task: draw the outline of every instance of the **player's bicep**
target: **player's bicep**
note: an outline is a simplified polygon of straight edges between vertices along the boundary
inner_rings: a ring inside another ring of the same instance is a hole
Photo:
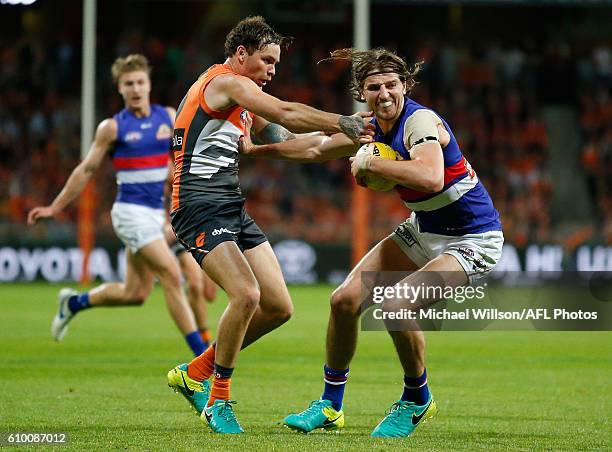
[[[273,122],[282,116],[283,108],[283,101],[262,91],[253,81],[245,77],[239,76],[225,77],[219,81],[221,82],[219,86],[220,90],[224,92],[234,104],[237,104],[256,115],[264,118]]]
[[[93,171],[97,170],[106,156],[115,141],[117,137],[117,122],[113,119],[106,119],[100,123],[96,131],[93,143],[90,147],[89,151],[82,163],[86,171]]]
[[[412,148],[410,151],[410,156],[413,161],[418,160],[427,168],[429,176],[433,181],[439,181],[444,179],[444,159],[442,149],[440,145],[437,141],[432,141],[428,142],[425,142]]]

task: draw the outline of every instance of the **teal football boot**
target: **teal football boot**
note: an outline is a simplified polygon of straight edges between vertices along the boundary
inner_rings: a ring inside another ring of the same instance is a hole
[[[182,394],[192,407],[197,414],[200,415],[206,406],[210,392],[210,383],[207,381],[199,382],[190,378],[187,373],[188,365],[186,364],[180,364],[168,372],[167,376],[168,382],[168,386],[176,392]]]
[[[244,432],[244,431],[238,422],[235,416],[232,405],[236,404],[238,402],[227,400],[222,400],[218,399],[210,406],[204,408],[201,417],[202,420],[207,422],[213,432],[224,434],[239,434]]]
[[[437,406],[431,395],[429,401],[424,405],[419,406],[407,401],[398,401],[393,404],[387,414],[380,423],[376,426],[371,435],[373,437],[382,437],[393,438],[408,437],[418,425],[424,423],[435,415],[437,411]]]
[[[288,415],[283,421],[284,425],[293,430],[305,433],[307,433],[315,429],[334,430],[344,428],[344,414],[342,410],[338,411],[333,408],[331,400],[322,399],[311,402],[308,408],[300,413]]]

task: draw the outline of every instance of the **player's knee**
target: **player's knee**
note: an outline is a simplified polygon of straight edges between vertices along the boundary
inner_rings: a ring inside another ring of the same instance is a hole
[[[180,271],[178,267],[171,266],[165,267],[159,270],[158,277],[163,285],[167,287],[180,287],[182,283]]]
[[[274,322],[279,326],[285,323],[292,317],[294,309],[292,304],[288,302],[288,304],[273,311],[271,314],[274,319]]]
[[[253,285],[242,288],[239,293],[232,297],[233,299],[231,301],[241,308],[245,312],[254,312],[257,308],[259,304],[260,298],[260,290],[257,285]]]
[[[144,304],[148,295],[148,291],[140,290],[132,290],[134,291],[129,291],[124,294],[124,303],[129,305],[140,306]]]
[[[216,294],[216,288],[215,286],[209,287],[207,286],[204,290],[204,296],[207,302],[212,302],[215,300]]]
[[[198,279],[192,279],[188,280],[188,289],[190,296],[190,298],[195,300],[199,299],[200,295],[204,293],[204,285],[202,281]]]
[[[290,303],[289,305],[284,308],[282,312],[281,317],[283,321],[281,322],[283,323],[287,322],[292,317],[294,312],[294,308],[292,304]]]
[[[344,287],[340,287],[333,292],[331,298],[331,310],[333,315],[357,317],[360,313],[360,304],[359,302],[360,294],[352,291]]]

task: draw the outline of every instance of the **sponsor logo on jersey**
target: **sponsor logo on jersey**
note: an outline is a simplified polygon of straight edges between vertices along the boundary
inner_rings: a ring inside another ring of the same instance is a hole
[[[476,256],[476,253],[472,249],[464,247],[457,248],[457,252],[462,255],[465,260],[472,265],[473,270],[480,273],[486,271],[488,267],[484,260],[483,261],[482,256]]]
[[[141,133],[136,131],[132,131],[132,132],[127,133],[124,138],[125,142],[133,142],[138,141],[142,139],[142,135]]]
[[[152,124],[148,122],[146,123],[142,123],[140,126],[141,129],[148,129],[152,127]]]
[[[158,129],[156,133],[156,139],[161,140],[166,139],[170,139],[172,136],[172,129],[166,124],[161,124]]]
[[[215,229],[212,231],[212,235],[215,236],[216,236],[220,235],[224,233],[232,234],[236,234],[239,232],[233,232],[226,228],[218,228],[220,229]]]
[[[172,138],[172,142],[171,151],[176,152],[180,151],[182,148],[184,140],[184,134],[185,130],[184,128],[180,128],[178,129],[174,129],[174,132]]]
[[[412,246],[416,243],[416,239],[414,237],[405,225],[401,225],[395,230],[396,234],[401,237],[406,244],[406,245],[411,247]]]
[[[475,256],[475,254],[473,250],[469,248],[464,247],[461,247],[457,248],[457,251],[467,259],[473,259]]]

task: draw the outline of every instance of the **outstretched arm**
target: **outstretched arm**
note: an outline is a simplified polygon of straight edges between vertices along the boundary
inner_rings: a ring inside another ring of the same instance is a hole
[[[39,206],[34,208],[28,213],[27,220],[28,225],[34,225],[39,219],[52,217],[60,212],[81,193],[93,175],[100,166],[110,147],[116,139],[117,133],[117,122],[113,119],[106,119],[99,124],[96,133],[95,138],[86,157],[72,172],[65,184],[63,188],[50,205],[46,206]]]
[[[205,97],[208,105],[216,109],[224,109],[237,104],[251,112],[273,123],[279,124],[294,132],[307,132],[322,131],[332,133],[344,133],[355,141],[370,142],[373,128],[363,117],[358,115],[344,116],[319,110],[304,104],[283,101],[262,91],[254,82],[246,77],[235,75],[220,75],[211,81],[205,91]]]
[[[289,160],[305,162],[322,162],[352,155],[355,153],[359,145],[355,143],[344,134],[335,134],[331,136],[321,135],[315,135],[299,137],[294,139],[281,142],[261,145],[253,145],[250,138],[250,134],[248,132],[245,137],[241,137],[239,145],[240,152],[245,155],[262,158]]]

